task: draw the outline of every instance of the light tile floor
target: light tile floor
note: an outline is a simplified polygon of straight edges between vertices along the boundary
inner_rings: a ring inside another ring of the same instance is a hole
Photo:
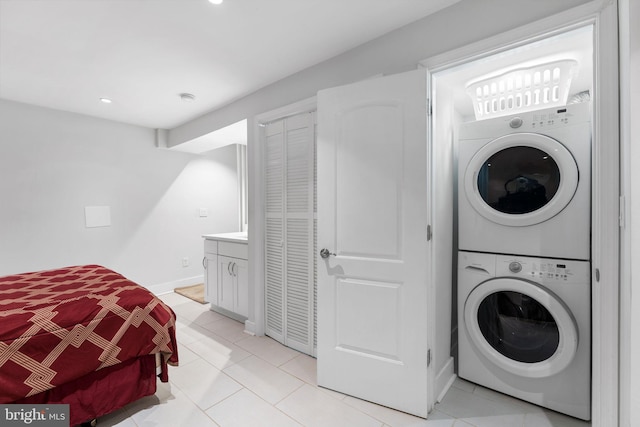
[[[285,347],[268,337],[255,337],[244,333],[242,324],[210,311],[208,305],[201,305],[177,294],[171,293],[160,297],[174,309],[178,317],[177,337],[179,344],[180,367],[169,367],[169,383],[159,383],[156,394],[142,399],[98,420],[99,427],[259,427],[263,426],[286,427],[292,426],[325,427],[453,427],[585,427],[589,424],[518,400],[459,379],[426,420],[318,387],[316,381],[316,359]]]

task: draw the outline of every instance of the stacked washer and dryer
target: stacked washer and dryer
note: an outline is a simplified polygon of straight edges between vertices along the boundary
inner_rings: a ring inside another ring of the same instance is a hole
[[[584,420],[590,419],[591,383],[591,302],[590,260],[591,188],[591,129],[589,103],[582,103],[467,123],[461,127],[458,145],[458,368],[460,377],[481,385]]]

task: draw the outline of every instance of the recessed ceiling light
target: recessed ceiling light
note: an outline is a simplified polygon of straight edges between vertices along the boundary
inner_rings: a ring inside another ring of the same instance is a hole
[[[219,5],[223,3],[223,0],[209,0],[209,2],[215,5]]]
[[[112,100],[108,98],[100,98],[100,101],[103,103],[108,104],[112,103]]]
[[[183,101],[187,102],[191,102],[195,100],[195,95],[188,93],[183,93],[179,94],[179,96],[182,100]]]

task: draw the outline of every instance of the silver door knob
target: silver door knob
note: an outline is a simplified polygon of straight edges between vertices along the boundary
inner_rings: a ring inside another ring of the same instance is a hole
[[[332,255],[335,256],[337,255],[335,253],[331,253],[328,249],[324,248],[320,250],[320,256],[325,259]]]

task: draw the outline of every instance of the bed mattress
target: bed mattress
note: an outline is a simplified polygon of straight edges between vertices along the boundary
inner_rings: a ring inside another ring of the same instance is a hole
[[[171,309],[145,288],[100,265],[84,265],[0,277],[0,403],[10,403],[66,384],[99,370],[147,355],[160,354],[162,363],[161,380],[167,381],[167,364],[178,365],[177,343],[175,336],[175,315]]]

